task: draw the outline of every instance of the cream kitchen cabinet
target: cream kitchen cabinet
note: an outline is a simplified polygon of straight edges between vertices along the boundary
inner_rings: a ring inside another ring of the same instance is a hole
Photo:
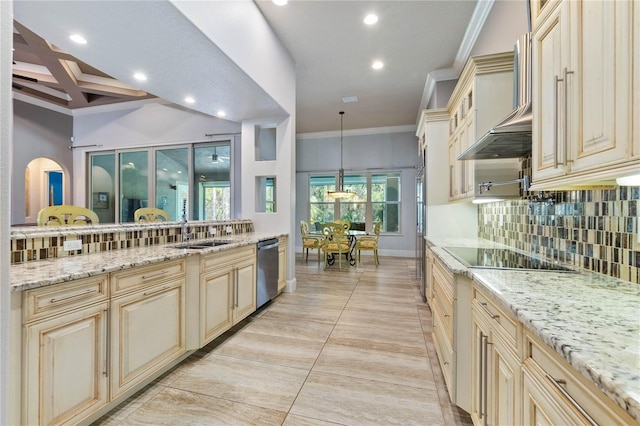
[[[278,256],[279,273],[278,276],[278,292],[282,292],[287,283],[287,236],[279,237]]]
[[[637,171],[640,159],[634,148],[638,135],[633,133],[633,45],[632,41],[634,13],[638,6],[632,2],[599,1],[561,1],[558,5],[552,4],[541,7],[535,1],[533,10],[549,8],[536,23],[533,35],[533,179],[533,189],[563,188],[605,182],[625,173]]]
[[[104,274],[63,284],[25,291],[23,295],[23,327],[24,331],[23,352],[24,365],[23,384],[23,424],[38,425],[78,423],[107,404],[109,400],[108,383],[108,332],[108,275]]]
[[[201,256],[200,289],[200,342],[202,346],[211,341],[236,323],[255,311],[256,307],[256,245]]]
[[[635,425],[639,424],[609,398],[576,371],[563,359],[532,333],[525,331],[524,337],[526,356],[522,370],[523,384],[523,425],[556,424],[595,425]]]
[[[471,281],[467,276],[453,273],[438,257],[434,256],[430,276],[432,292],[429,304],[432,312],[433,328],[432,335],[438,359],[451,401],[469,412],[471,394],[470,385],[471,363],[470,347],[471,337],[471,317],[470,313]]]
[[[471,57],[464,68],[447,106],[450,115],[449,128],[449,159],[450,201],[466,199],[474,197],[478,190],[475,186],[475,180],[476,160],[456,160],[464,152],[475,142],[477,138],[483,135],[513,110],[513,51],[504,53]]]
[[[112,273],[111,281],[113,290],[116,296],[112,297],[110,325],[111,342],[110,357],[111,368],[110,375],[110,386],[111,398],[115,398],[142,382],[186,352],[185,333],[185,261],[181,260]]]
[[[515,319],[494,303],[474,284],[472,310],[473,322],[472,361],[472,401],[471,416],[475,425],[513,425],[520,424],[521,412],[521,385],[520,368],[521,362],[518,349],[522,334],[522,327]]]

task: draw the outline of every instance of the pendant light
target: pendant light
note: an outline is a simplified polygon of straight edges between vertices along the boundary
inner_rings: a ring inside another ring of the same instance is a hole
[[[328,196],[334,199],[344,199],[353,197],[356,194],[348,191],[349,190],[344,190],[344,180],[343,157],[343,121],[344,111],[340,111],[340,125],[341,123],[340,132],[340,164],[338,186],[338,191],[328,191]]]

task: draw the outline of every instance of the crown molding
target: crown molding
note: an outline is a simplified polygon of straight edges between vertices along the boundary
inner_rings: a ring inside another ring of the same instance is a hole
[[[343,136],[359,136],[364,135],[385,134],[396,133],[415,132],[417,128],[417,125],[405,125],[401,126],[394,126],[374,128],[369,128],[346,130],[343,131]],[[330,131],[307,133],[301,133],[296,135],[296,140],[317,139],[339,137],[341,133],[338,129],[337,131]]]

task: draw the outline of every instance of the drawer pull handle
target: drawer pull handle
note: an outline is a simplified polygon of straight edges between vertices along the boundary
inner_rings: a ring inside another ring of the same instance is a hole
[[[164,286],[164,287],[151,291],[143,292],[144,296],[146,296],[158,293],[163,291],[171,287],[169,286]]]
[[[50,299],[50,303],[54,303],[74,298],[86,295],[92,293],[97,292],[98,290],[94,288],[95,289],[91,289],[85,290],[86,291],[80,293],[76,293],[71,295],[59,298],[54,298]]]
[[[493,314],[488,308],[486,303],[484,302],[479,302],[480,305],[485,312],[489,315],[491,319],[494,319],[499,318],[499,315]]]
[[[585,419],[590,425],[594,426],[598,426],[597,422],[581,407],[578,403],[560,384],[566,384],[566,381],[562,380],[563,379],[558,380],[554,379],[550,374],[546,374],[546,377],[555,388],[570,402],[573,406]]]
[[[142,279],[146,280],[147,279],[152,278],[166,274],[169,272],[168,270],[164,270],[157,273],[152,274],[148,275],[144,275],[143,274]]]

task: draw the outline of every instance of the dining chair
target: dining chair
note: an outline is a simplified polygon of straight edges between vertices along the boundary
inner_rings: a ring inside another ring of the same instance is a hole
[[[162,209],[149,207],[139,208],[134,212],[134,221],[138,223],[159,222],[168,222],[170,217],[168,213]]]
[[[340,271],[342,268],[342,255],[345,255],[346,261],[350,250],[350,243],[347,232],[343,223],[330,222],[323,225],[323,234],[324,238],[322,248],[324,255],[324,269],[326,270],[329,263],[329,255],[337,255]]]
[[[89,209],[84,207],[71,205],[57,205],[45,207],[39,211],[37,217],[37,226],[60,226],[83,225],[89,224],[94,225],[99,223],[99,219],[96,213]]]
[[[351,222],[347,220],[341,219],[337,220],[335,220],[334,223],[336,223],[341,224],[344,228],[344,230],[348,232],[349,231],[351,226]]]
[[[382,222],[377,222],[374,226],[373,231],[374,235],[366,235],[358,237],[356,241],[354,249],[356,253],[357,261],[360,262],[360,254],[361,250],[366,250],[373,251],[376,267],[379,266],[378,249],[378,243],[381,226]]]
[[[305,261],[309,261],[308,260],[309,249],[318,249],[318,263],[320,262],[321,256],[322,242],[324,238],[323,236],[315,235],[309,235],[309,223],[301,219],[300,225],[303,247],[303,251],[306,251]]]

